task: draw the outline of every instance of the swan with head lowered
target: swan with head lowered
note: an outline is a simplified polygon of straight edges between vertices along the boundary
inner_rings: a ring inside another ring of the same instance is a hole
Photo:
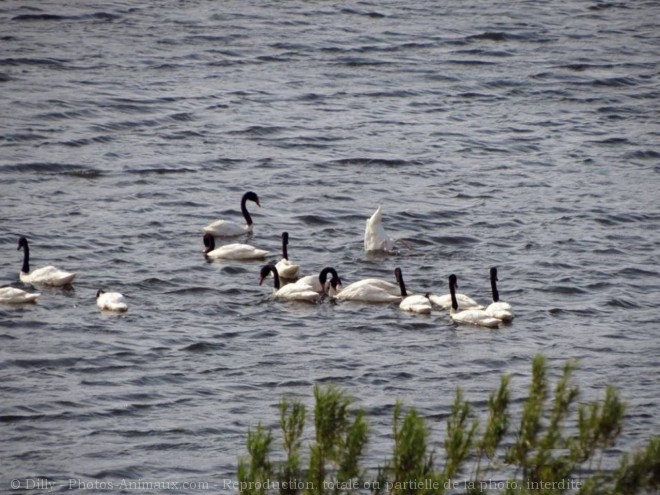
[[[295,279],[299,275],[300,266],[292,262],[288,258],[288,244],[289,236],[288,232],[282,232],[282,258],[275,266],[281,278],[286,279]]]
[[[23,249],[23,263],[20,275],[20,279],[23,283],[30,284],[38,284],[52,286],[63,286],[71,284],[75,277],[76,273],[67,272],[59,269],[53,266],[47,266],[30,271],[29,258],[30,256],[28,242],[26,238],[22,236],[18,242],[18,250]]]
[[[460,310],[456,296],[457,280],[456,276],[452,274],[449,279],[450,296],[452,300],[452,305],[450,311],[450,315],[453,320],[458,323],[470,324],[483,327],[494,328],[500,326],[501,320],[494,318],[485,311],[481,309],[472,309]]]
[[[264,259],[269,253],[269,252],[247,244],[235,243],[224,245],[217,248],[216,249],[214,237],[210,234],[205,234],[203,238],[204,246],[205,246],[204,253],[205,257],[209,259],[251,260],[254,259]]]
[[[326,293],[332,297],[342,289],[341,281],[336,270],[331,267],[324,267],[318,275],[309,275],[299,278],[296,283],[310,285],[314,291],[321,293]],[[328,282],[328,275],[332,276]]]
[[[400,288],[398,284],[398,279],[396,284],[381,279],[373,278],[368,278],[353,283],[345,287],[336,293],[333,297],[339,300],[349,300],[363,302],[376,302],[381,303],[399,301],[402,299]]]
[[[399,307],[403,310],[420,314],[430,314],[432,310],[432,306],[428,297],[420,295],[408,295],[400,268],[395,268],[395,277],[399,284],[402,300]]]
[[[40,295],[39,293],[30,293],[18,288],[10,287],[2,287],[0,290],[0,303],[5,304],[19,304],[32,303],[36,302]]]
[[[118,292],[106,292],[102,289],[98,289],[96,296],[97,306],[102,310],[121,312],[127,312],[128,306],[123,295]]]
[[[455,293],[454,296],[458,305],[458,310],[477,309],[484,309],[484,306],[465,294],[459,293]],[[452,308],[452,295],[448,294],[440,296],[429,293],[428,297],[432,303],[444,309],[448,309]],[[449,278],[450,288],[452,283],[457,287],[457,281],[456,276],[452,274]]]
[[[493,301],[485,310],[488,314],[497,319],[504,321],[511,321],[515,316],[510,304],[499,300],[499,293],[497,287],[498,276],[497,275],[497,267],[492,267],[490,270],[490,278],[492,294],[492,299]]]
[[[276,298],[295,301],[317,302],[321,297],[321,293],[315,291],[311,285],[299,281],[281,286],[280,279],[278,272],[274,265],[269,264],[262,267],[260,271],[260,279],[259,284],[261,285],[266,277],[271,273],[274,279],[273,288],[273,293]]]
[[[247,209],[246,204],[247,200],[255,202],[260,207],[260,203],[257,194],[251,191],[247,191],[242,197],[241,202],[241,211],[247,224],[241,225],[235,222],[226,220],[218,220],[210,224],[203,228],[204,233],[208,233],[216,237],[233,237],[252,232],[253,228],[253,221]]]
[[[366,224],[364,238],[364,248],[365,252],[389,252],[394,250],[394,242],[386,233],[382,223],[382,207],[379,205],[376,211],[370,218],[366,220]]]

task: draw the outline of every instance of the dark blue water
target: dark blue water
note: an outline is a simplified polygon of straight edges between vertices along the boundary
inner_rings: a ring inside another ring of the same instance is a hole
[[[629,408],[618,450],[637,449],[658,429],[658,346],[660,125],[658,2],[353,2],[166,2],[3,2],[0,6],[0,283],[17,285],[22,253],[15,250],[20,234],[29,237],[34,268],[50,264],[78,273],[73,289],[43,289],[39,304],[22,307],[0,306],[0,481],[5,492],[13,479],[47,478],[65,491],[90,483],[140,479],[205,482],[216,491],[233,479],[249,427],[277,424],[276,402],[283,396],[299,397],[310,406],[315,383],[336,383],[352,394],[369,415],[373,431],[364,466],[373,470],[391,454],[391,412],[397,398],[429,417],[437,450],[442,453],[444,421],[458,384],[470,400],[482,402],[504,373],[511,373],[514,398],[524,398],[533,355],[545,353],[556,376],[565,359],[578,358],[583,401],[603,398],[606,383],[617,385]],[[412,291],[447,293],[447,275],[457,273],[461,290],[485,302],[489,299],[488,267],[499,266],[501,297],[515,305],[517,319],[496,332],[456,326],[440,310],[428,317],[403,314],[396,305],[302,304],[273,301],[269,287],[258,285],[259,262],[206,262],[202,256],[201,227],[221,217],[240,220],[239,199],[247,189],[259,193],[262,208],[251,205],[256,228],[247,241],[278,255],[282,230],[290,233],[289,253],[307,275],[332,264],[346,282],[374,276],[390,278],[398,265]],[[362,249],[364,222],[381,203],[387,232],[411,246],[395,256],[367,256]],[[94,302],[98,288],[124,292],[131,308],[122,316],[100,313]]]

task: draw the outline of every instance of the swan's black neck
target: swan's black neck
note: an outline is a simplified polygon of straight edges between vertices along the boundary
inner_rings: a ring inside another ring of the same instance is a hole
[[[246,205],[246,200],[251,200],[255,202],[259,205],[259,201],[257,195],[252,192],[248,192],[243,195],[241,202],[241,211],[245,219],[248,226],[251,226],[253,223],[251,216],[248,211]]]
[[[23,258],[23,263],[21,271],[24,273],[30,273],[29,260],[29,249],[27,241],[24,237],[19,240],[18,250],[22,248],[24,253]]]
[[[493,302],[498,302],[499,300],[499,293],[497,287],[497,273],[496,269],[491,269],[490,273],[490,277],[492,294],[492,298]]]
[[[288,241],[288,233],[284,232],[282,235],[282,245],[283,259],[287,259],[288,261],[288,247],[287,249]]]
[[[397,267],[395,270],[395,277],[399,285],[402,298],[404,298],[408,296],[403,278],[401,270]]]
[[[279,290],[281,286],[280,283],[280,279],[279,274],[277,270],[273,265],[269,264],[262,267],[260,274],[260,285],[266,277],[267,277],[268,273],[272,273],[274,280],[273,286],[275,290]]]
[[[454,274],[449,277],[449,285],[451,300],[452,308],[454,311],[458,311],[458,302],[456,296],[456,292],[457,280]]]
[[[209,235],[208,233],[204,235],[203,240],[205,248],[204,253],[205,254],[207,254],[215,249],[215,243],[214,238],[210,233]]]
[[[332,287],[336,289],[337,285],[341,283],[340,279],[337,272],[334,268],[330,267],[326,267],[319,273],[319,281],[323,290],[324,290],[327,279],[328,274],[331,274],[332,278],[331,279],[331,283]]]

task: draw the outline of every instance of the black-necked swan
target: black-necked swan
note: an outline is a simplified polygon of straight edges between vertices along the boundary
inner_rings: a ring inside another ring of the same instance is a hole
[[[288,258],[288,246],[289,236],[288,232],[282,232],[282,259],[275,265],[279,274],[281,278],[286,279],[295,279],[299,275],[300,266],[292,262]]]
[[[53,266],[48,266],[30,271],[29,260],[29,248],[27,239],[21,235],[18,242],[18,246],[17,250],[23,249],[24,255],[22,268],[20,274],[20,279],[23,283],[32,284],[30,283],[54,286],[62,286],[71,284],[75,277],[76,273],[67,272],[59,269]]]
[[[269,252],[247,244],[235,243],[224,245],[217,248],[215,246],[215,241],[213,236],[208,233],[204,235],[203,240],[205,248],[204,253],[205,257],[212,259],[221,259],[242,260],[261,259],[265,258],[269,253]]]
[[[382,207],[379,205],[376,211],[370,218],[366,220],[366,224],[364,238],[364,248],[365,252],[375,252],[373,251],[389,252],[394,249],[394,242],[386,233],[382,223]]]
[[[497,267],[492,267],[490,270],[490,278],[493,302],[484,310],[493,317],[503,321],[511,321],[515,316],[510,304],[499,300],[499,293],[497,287],[498,276],[497,275]]]
[[[102,289],[98,289],[96,296],[97,306],[102,310],[121,312],[127,312],[128,306],[123,295],[118,292],[106,292]]]
[[[420,314],[430,314],[432,310],[432,306],[430,301],[426,296],[420,295],[408,295],[400,268],[395,268],[395,277],[398,281],[402,298],[403,299],[398,307],[403,310]]]
[[[32,303],[36,302],[40,295],[39,293],[30,293],[24,290],[12,287],[2,287],[0,290],[0,303],[7,304],[17,304]]]
[[[257,194],[251,191],[247,191],[242,197],[241,202],[241,211],[247,224],[241,225],[235,222],[226,220],[218,220],[210,224],[203,228],[203,231],[212,235],[215,237],[233,237],[252,232],[253,228],[253,222],[246,206],[246,201],[250,200],[254,202],[260,207],[260,203]]]
[[[459,311],[458,302],[456,296],[457,280],[456,276],[452,274],[449,278],[450,295],[452,300],[452,305],[450,311],[451,318],[458,323],[463,323],[492,328],[500,326],[501,321],[491,316],[482,309],[470,309]]]
[[[318,275],[308,275],[298,279],[297,283],[300,283],[310,285],[316,292],[325,293],[333,297],[337,293],[342,290],[341,280],[336,270],[332,267],[324,267]],[[328,284],[328,275],[332,276]]]
[[[457,301],[459,311],[470,309],[484,309],[484,306],[465,294],[459,293],[455,293],[454,296]],[[428,297],[432,303],[445,309],[449,309],[452,308],[452,298],[451,294],[448,294],[440,296],[429,293]],[[454,286],[457,287],[457,282],[455,275],[451,274],[449,279],[450,287],[453,281]]]
[[[261,285],[266,277],[271,273],[274,279],[273,286],[273,295],[277,298],[294,301],[299,301],[316,302],[321,298],[321,294],[313,289],[311,285],[299,281],[281,286],[278,272],[274,265],[269,264],[262,267],[260,271],[260,279],[259,284]]]

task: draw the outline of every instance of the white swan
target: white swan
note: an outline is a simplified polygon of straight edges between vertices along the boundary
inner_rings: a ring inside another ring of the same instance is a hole
[[[257,194],[251,191],[247,191],[242,197],[241,202],[241,211],[245,219],[246,223],[244,226],[232,221],[222,220],[215,221],[203,228],[203,233],[208,233],[216,237],[233,237],[252,232],[253,228],[253,221],[246,207],[246,201],[250,200],[254,202],[260,207],[260,203]]]
[[[388,252],[394,250],[394,242],[386,233],[382,223],[382,207],[380,205],[375,212],[366,222],[364,238],[364,248],[365,252],[380,251]]]
[[[511,321],[515,316],[515,315],[510,304],[499,300],[499,293],[497,287],[497,283],[498,279],[497,274],[497,268],[493,267],[490,270],[490,277],[493,302],[484,310],[493,317],[503,321]]]
[[[0,303],[7,304],[17,304],[32,303],[36,302],[40,295],[39,293],[29,293],[21,289],[16,288],[12,287],[2,287],[0,290]]]
[[[320,275],[309,275],[299,278],[296,283],[310,285],[315,292],[326,293],[332,297],[342,290],[341,281],[335,269],[331,267],[326,267],[321,270]],[[327,278],[329,273],[331,277],[329,283]]]
[[[368,278],[353,283],[340,290],[334,297],[339,300],[348,300],[366,302],[388,302],[399,301],[402,299],[399,285],[381,279],[373,278]]]
[[[128,306],[123,295],[117,292],[106,292],[100,288],[96,295],[97,306],[102,310],[121,312],[127,312]]]
[[[52,266],[48,266],[31,271],[29,265],[29,248],[27,239],[23,236],[19,238],[17,250],[23,249],[24,255],[23,263],[20,275],[20,279],[23,283],[30,284],[38,284],[54,286],[62,286],[71,284],[77,273],[66,272]]]
[[[395,276],[399,283],[402,298],[403,299],[398,307],[403,310],[420,314],[430,314],[432,310],[432,306],[430,301],[426,296],[418,295],[408,295],[400,268],[395,268]]]
[[[212,259],[250,260],[251,259],[264,259],[269,253],[269,252],[247,244],[235,243],[224,245],[217,248],[215,246],[215,241],[212,235],[208,233],[204,235],[203,241],[205,246],[204,253],[205,257]]]
[[[456,296],[457,281],[456,276],[452,274],[449,278],[450,295],[452,299],[452,305],[450,311],[451,318],[458,323],[463,323],[492,328],[498,327],[500,325],[501,321],[491,316],[482,309],[470,309],[459,311],[458,306],[458,302]]]
[[[458,304],[458,310],[477,309],[484,309],[484,306],[478,303],[478,302],[466,295],[461,293],[454,293]],[[448,294],[440,296],[429,293],[428,297],[432,303],[444,309],[450,309],[452,306],[452,298],[451,294]],[[454,286],[457,287],[457,281],[453,273],[450,277],[450,287],[453,279]]]
[[[280,284],[280,278],[275,266],[269,264],[262,267],[260,274],[260,285],[262,284],[264,279],[272,272],[274,280],[273,291],[275,297],[282,299],[293,301],[297,301],[316,302],[321,298],[321,294],[313,289],[311,285],[299,281],[294,283],[287,284],[282,287]]]
[[[282,249],[283,257],[275,266],[281,278],[286,279],[295,279],[299,275],[300,266],[296,264],[291,262],[288,258],[288,242],[289,236],[287,232],[282,232]]]

